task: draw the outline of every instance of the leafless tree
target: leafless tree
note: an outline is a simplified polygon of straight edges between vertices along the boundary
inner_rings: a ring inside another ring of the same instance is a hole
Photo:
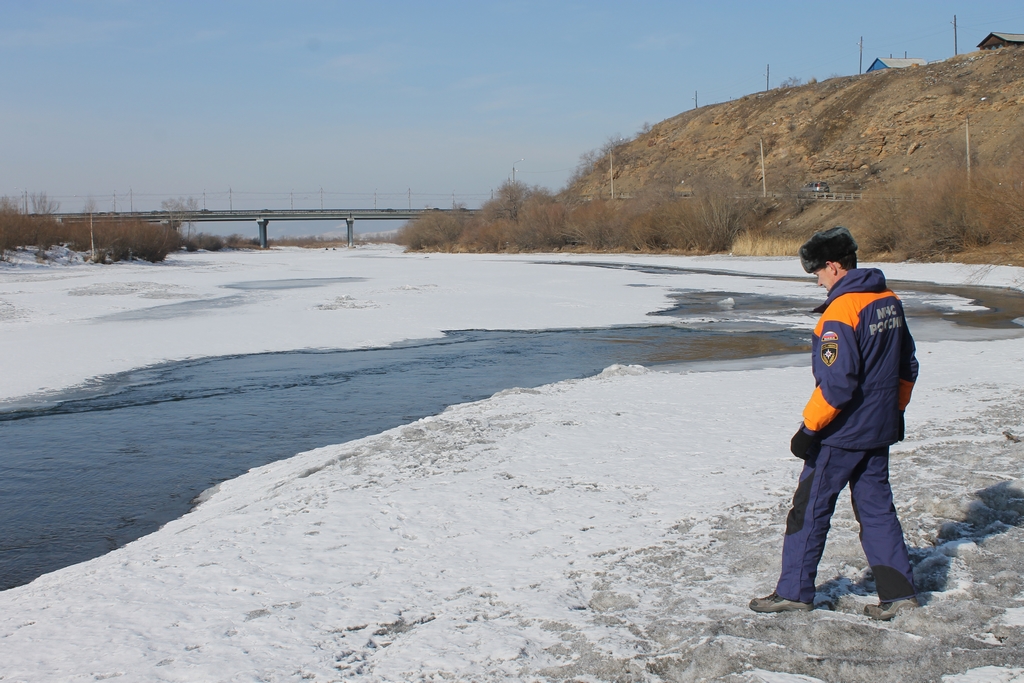
[[[508,180],[499,187],[492,207],[497,210],[497,216],[517,223],[522,205],[529,195],[530,191],[522,182]]]
[[[36,192],[29,195],[31,203],[31,213],[48,215],[57,212],[60,206],[60,202],[49,199],[46,192]]]
[[[95,198],[90,196],[86,200],[83,206],[83,213],[89,214],[90,241],[91,259],[93,262],[97,261],[97,252],[95,244],[95,233],[94,228],[93,215],[97,210],[97,204]]]
[[[187,198],[181,197],[163,200],[161,203],[161,208],[169,213],[170,217],[170,226],[180,232],[182,224],[186,224],[186,241],[191,241],[191,233],[194,226],[193,215],[199,211],[199,204],[198,200],[191,196]]]

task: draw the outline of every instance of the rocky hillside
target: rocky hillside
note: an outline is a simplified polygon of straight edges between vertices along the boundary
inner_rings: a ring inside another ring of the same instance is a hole
[[[686,112],[653,126],[649,131],[614,148],[615,193],[630,196],[649,189],[684,191],[695,184],[712,183],[733,189],[761,190],[760,144],[763,140],[767,189],[780,194],[792,193],[809,181],[828,181],[834,190],[873,192],[899,179],[923,177],[966,163],[965,127],[969,119],[972,169],[1021,160],[1024,138],[1024,48],[1007,48],[995,51],[971,53],[924,66],[887,70],[747,95],[739,99]],[[581,173],[565,191],[566,197],[609,197],[609,160],[607,154]]]

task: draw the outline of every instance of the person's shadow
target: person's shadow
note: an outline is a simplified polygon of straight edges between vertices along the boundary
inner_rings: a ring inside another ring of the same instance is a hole
[[[1014,482],[1001,482],[976,492],[976,497],[961,520],[944,522],[939,526],[935,545],[908,548],[919,600],[926,605],[928,593],[946,590],[951,559],[956,555],[959,545],[980,544],[986,539],[1015,527],[1024,526],[1024,491]],[[872,574],[868,569],[860,580],[854,581],[845,577],[838,577],[825,582],[816,587],[816,605],[834,606],[841,597],[851,594],[862,596],[874,594],[876,589]]]

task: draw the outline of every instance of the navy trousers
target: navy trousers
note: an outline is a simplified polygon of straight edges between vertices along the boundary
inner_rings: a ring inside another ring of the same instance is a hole
[[[913,577],[902,529],[897,517],[889,481],[887,447],[868,451],[853,451],[823,445],[815,456],[813,448],[805,463],[787,520],[781,572],[776,591],[783,598],[803,602],[812,602],[815,594],[815,579],[839,493],[849,483],[854,513],[861,527],[860,541],[873,573],[880,602],[889,602],[915,596]]]

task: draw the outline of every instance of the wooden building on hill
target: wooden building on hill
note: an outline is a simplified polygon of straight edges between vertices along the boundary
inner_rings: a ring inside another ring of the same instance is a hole
[[[927,64],[927,60],[920,58],[891,58],[876,58],[866,71],[869,72],[876,71],[888,68],[904,68],[914,66],[922,66]]]
[[[1002,33],[998,33],[992,32],[977,47],[981,49],[995,49],[1003,47],[1024,45],[1024,34]]]

